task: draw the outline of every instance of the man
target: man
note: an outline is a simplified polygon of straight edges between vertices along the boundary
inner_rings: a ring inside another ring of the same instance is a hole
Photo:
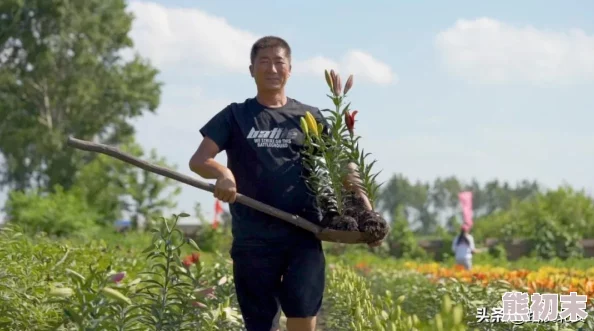
[[[257,95],[240,103],[232,103],[213,117],[200,131],[204,138],[189,162],[190,169],[205,179],[216,179],[214,197],[231,204],[233,244],[230,252],[233,263],[236,293],[247,331],[264,331],[277,330],[281,307],[287,318],[288,331],[315,331],[316,317],[321,305],[325,284],[325,258],[320,241],[313,234],[284,221],[275,218],[240,204],[234,204],[238,192],[292,214],[297,214],[313,222],[320,222],[321,216],[313,196],[305,185],[300,151],[303,146],[304,135],[300,128],[300,119],[308,110],[328,128],[318,108],[305,105],[285,95],[285,86],[291,74],[291,48],[282,38],[269,36],[260,39],[252,46],[250,72],[256,83]],[[223,150],[227,152],[227,168],[213,159]],[[353,177],[347,186],[352,187]],[[367,198],[359,192],[368,203]]]

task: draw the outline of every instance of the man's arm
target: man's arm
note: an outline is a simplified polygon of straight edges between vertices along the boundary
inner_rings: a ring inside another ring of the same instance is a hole
[[[200,131],[204,139],[190,159],[189,166],[191,170],[206,179],[216,179],[214,195],[217,199],[231,203],[235,202],[236,196],[236,188],[235,179],[231,171],[226,167],[222,165],[215,160],[216,155],[228,147],[231,137],[230,111],[229,108],[225,108],[204,125]]]
[[[476,249],[474,240],[472,236],[470,234],[469,236],[469,241],[470,245],[469,246],[471,250],[472,253],[476,253],[477,251]]]
[[[190,170],[202,177],[206,179],[217,179],[230,172],[228,168],[216,161],[215,158],[220,152],[218,145],[209,137],[205,137],[196,151],[190,159],[189,164]]]
[[[358,174],[357,167],[355,163],[352,162],[347,165],[348,172],[344,179],[343,184],[346,189],[355,193],[359,197],[363,200],[366,209],[372,212],[373,208],[367,196],[364,191],[360,186],[362,182]],[[372,248],[381,245],[382,240],[375,241],[377,242],[368,243],[368,246]]]
[[[361,181],[356,164],[352,162],[347,165],[348,172],[344,180],[343,184],[346,189],[353,192],[362,199],[364,203],[367,210],[374,210],[367,196],[361,186],[362,181]]]
[[[190,169],[205,179],[216,179],[227,173],[228,169],[214,160],[219,153],[227,148],[231,137],[231,128],[230,109],[229,106],[224,109],[213,116],[200,130],[203,140],[195,152],[190,159],[189,164]]]
[[[220,151],[218,145],[206,135],[197,150],[190,159],[189,164],[190,169],[202,177],[208,179],[216,179],[215,189],[213,193],[214,197],[224,202],[233,203],[235,202],[237,193],[235,179],[231,171],[226,167],[217,162],[214,158]]]

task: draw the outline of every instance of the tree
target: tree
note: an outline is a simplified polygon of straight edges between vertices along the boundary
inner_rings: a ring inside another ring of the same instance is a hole
[[[509,183],[496,180],[489,181],[483,186],[474,179],[467,184],[454,176],[442,178],[436,178],[431,184],[418,181],[414,184],[402,174],[397,174],[392,177],[383,188],[379,196],[379,206],[381,211],[388,212],[403,207],[405,217],[412,224],[416,225],[416,232],[422,234],[431,234],[436,232],[439,225],[444,226],[452,230],[456,223],[452,220],[460,214],[458,194],[463,191],[473,191],[473,208],[474,218],[478,220],[497,211],[510,209],[513,200],[523,201],[535,197],[539,192],[539,185],[535,182],[531,182],[527,180],[522,181],[513,188]]]
[[[439,209],[456,209],[458,205],[458,193],[462,191],[462,186],[459,180],[455,176],[451,176],[444,179],[438,178],[434,181],[432,193],[431,197],[432,197],[434,201],[434,205]]]
[[[131,217],[133,229],[137,227],[140,219],[148,220],[162,213],[164,208],[174,208],[176,204],[174,198],[182,191],[178,183],[174,180],[152,173],[105,155],[98,155],[95,159],[81,168],[74,177],[71,189],[76,189],[86,201],[92,207],[102,216],[100,225],[107,225],[122,217],[122,213],[126,211]],[[120,150],[141,159],[145,157],[145,152],[132,138],[128,138],[125,143],[120,146]],[[175,167],[166,163],[163,158],[158,157],[155,150],[151,150],[145,161],[168,168],[174,169]]]
[[[111,224],[116,220],[121,219],[125,205],[123,199],[126,193],[126,184],[124,180],[127,167],[125,163],[105,155],[98,155],[95,159],[85,165],[77,172],[73,178],[74,182],[69,191],[76,191],[80,193],[80,198],[100,214],[99,223],[104,226]]]
[[[429,184],[418,181],[413,184],[405,177],[401,174],[396,174],[387,183],[382,191],[380,191],[378,204],[381,211],[390,213],[401,208],[405,218],[412,224],[416,225],[420,233],[430,233],[437,223],[435,208],[431,205],[429,197],[431,189]]]
[[[181,193],[181,188],[175,180],[157,175],[139,168],[128,166],[124,180],[127,192],[131,202],[126,204],[126,209],[131,215],[132,227],[137,229],[140,219],[150,220],[155,218],[162,213],[165,208],[175,208],[177,204],[174,199]],[[148,156],[147,161],[153,164],[161,166],[166,168],[175,169],[174,165],[169,165],[164,158],[158,156],[155,150],[151,150]],[[142,159],[144,153],[139,145],[133,144],[129,147],[130,153]]]
[[[403,212],[406,218],[409,216],[406,208],[411,198],[411,185],[408,179],[401,174],[393,175],[384,186],[380,193],[378,205],[380,211],[391,213],[401,207],[403,207]]]
[[[594,236],[594,203],[591,198],[582,191],[576,191],[569,187],[561,187],[555,190],[537,194],[531,199],[520,200],[516,199],[512,201],[509,209],[495,212],[476,222],[474,232],[476,238],[495,238],[505,241],[518,238],[531,240],[534,244],[533,249],[538,256],[545,258],[557,257],[566,258],[580,254],[579,239],[588,238]]]
[[[71,148],[65,148],[65,140],[69,135],[110,144],[117,144],[135,133],[129,120],[142,115],[147,111],[154,112],[159,103],[161,84],[155,81],[157,71],[139,57],[125,62],[120,53],[134,44],[128,36],[133,18],[130,14],[125,12],[126,2],[122,0],[91,0],[81,1],[59,0],[33,0],[27,1],[7,0],[0,3],[0,101],[0,152],[5,159],[0,171],[2,183],[17,190],[38,187],[50,190],[57,184],[67,189],[73,185],[74,174],[96,156],[77,152]]]
[[[517,184],[513,189],[507,182],[501,183],[497,180],[493,180],[486,183],[483,190],[484,192],[484,202],[482,206],[483,208],[481,215],[485,216],[493,213],[499,210],[506,210],[510,208],[511,204],[514,199],[520,201],[534,197],[540,192],[540,186],[535,182],[531,182],[524,180]]]
[[[198,219],[200,224],[206,223],[206,219],[204,216],[202,206],[200,202],[196,202],[194,206],[194,216]]]
[[[409,222],[407,220],[404,216],[404,211],[402,206],[399,206],[394,212],[392,217],[393,221],[391,229],[387,239],[390,252],[391,255],[397,258],[423,258],[428,257],[426,253],[418,244],[413,232],[411,231]]]

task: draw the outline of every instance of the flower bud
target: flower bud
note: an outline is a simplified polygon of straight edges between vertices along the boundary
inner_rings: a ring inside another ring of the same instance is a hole
[[[118,283],[125,277],[126,273],[124,272],[118,272],[120,273],[116,273],[110,276],[110,279],[109,279],[111,282]]]
[[[300,122],[301,128],[305,135],[308,135],[308,126],[305,117],[301,117]]]
[[[205,304],[198,301],[193,301],[192,304],[192,306],[199,308],[208,308]]]
[[[325,77],[327,84],[331,91],[333,90],[332,77],[331,77],[329,72],[326,69],[325,72]]]
[[[348,77],[346,84],[345,85],[345,86],[343,94],[346,95],[351,88],[352,88],[353,84],[353,80],[354,78],[352,74]]]
[[[340,77],[337,73],[334,84],[334,92],[335,96],[340,96],[342,91],[342,86]]]
[[[197,297],[202,298],[206,297],[207,298],[214,298],[214,294],[215,290],[214,287],[209,287],[211,288],[208,288],[197,290],[193,293],[195,293]]]
[[[356,110],[352,112],[346,111],[344,117],[345,123],[349,132],[352,134],[354,133],[355,116],[359,112]]]
[[[126,296],[120,292],[114,289],[107,287],[101,288],[101,292],[107,296],[108,297],[122,303],[131,304],[131,300]]]
[[[306,119],[308,126],[309,130],[314,136],[318,136],[318,130],[317,126],[316,121],[312,114],[308,111],[307,113],[306,111]]]
[[[54,288],[50,291],[50,295],[53,296],[64,297],[64,298],[72,296],[74,293],[74,291],[70,288]]]

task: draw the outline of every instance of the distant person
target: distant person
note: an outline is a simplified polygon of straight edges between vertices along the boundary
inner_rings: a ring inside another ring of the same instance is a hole
[[[470,225],[464,224],[461,228],[459,235],[453,240],[452,247],[453,252],[454,250],[455,256],[456,264],[463,266],[466,270],[470,270],[472,266],[472,257],[476,252],[475,244],[473,237],[470,233]]]

